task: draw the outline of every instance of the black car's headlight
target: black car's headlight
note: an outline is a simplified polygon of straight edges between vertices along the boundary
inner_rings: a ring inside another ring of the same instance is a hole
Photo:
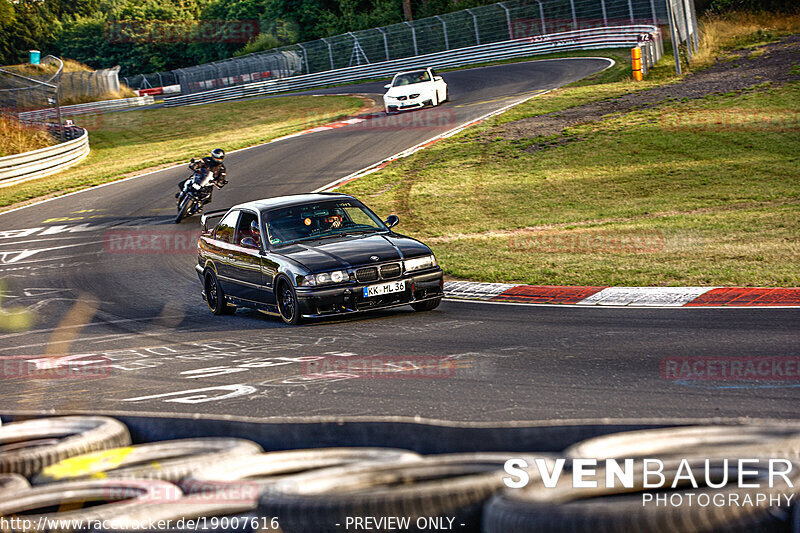
[[[437,262],[433,254],[429,255],[405,260],[404,265],[405,271],[407,272],[429,268],[437,266]]]
[[[349,280],[349,273],[345,270],[339,270],[335,271],[309,275],[304,277],[300,285],[303,286],[316,286],[328,284],[342,283]]]

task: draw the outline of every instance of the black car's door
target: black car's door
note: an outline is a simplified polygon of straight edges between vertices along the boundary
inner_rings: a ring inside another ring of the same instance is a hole
[[[218,279],[224,292],[233,296],[235,288],[232,284],[232,269],[230,265],[233,255],[232,248],[237,224],[240,214],[239,210],[233,210],[224,216],[217,225],[214,231],[212,239],[209,240],[209,256],[213,263],[216,269]]]
[[[230,295],[255,302],[265,302],[264,287],[261,270],[262,248],[259,234],[251,232],[251,222],[259,223],[257,213],[247,210],[242,210],[237,224],[233,242],[229,250],[229,275],[231,279],[231,290]]]

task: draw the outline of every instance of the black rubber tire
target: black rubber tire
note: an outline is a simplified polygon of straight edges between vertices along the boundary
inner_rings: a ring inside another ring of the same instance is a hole
[[[730,495],[738,495],[738,501],[744,501],[745,494],[754,500],[757,493],[767,494],[767,498],[799,492],[800,464],[795,463],[793,471],[794,489],[777,482],[775,488],[768,488],[768,470],[765,463],[760,469],[761,488],[738,488],[736,474],[731,473],[727,487],[712,489],[702,484],[698,489],[661,489],[658,493],[671,498],[678,494],[685,503],[690,492],[696,500],[693,505],[684,504],[679,506],[647,504],[643,505],[642,493],[649,489],[605,488],[603,479],[605,472],[599,465],[596,471],[597,488],[587,489],[573,488],[571,475],[561,475],[557,488],[545,488],[539,479],[533,479],[524,489],[508,489],[494,497],[486,506],[483,517],[483,533],[533,533],[557,531],[567,533],[625,532],[634,531],[644,533],[713,533],[773,531],[789,531],[790,511],[784,508],[761,505],[702,506],[696,503],[699,495],[704,494],[711,498],[720,495],[727,502]],[[679,461],[664,467],[668,487],[674,477]],[[703,463],[704,459],[694,459],[693,470]],[[698,475],[697,483],[702,483],[702,476]],[[779,501],[785,501],[785,496],[781,496]]]
[[[296,293],[290,282],[282,279],[277,283],[277,289],[276,300],[281,318],[287,325],[298,325],[301,321],[298,303]]]
[[[86,479],[100,475],[109,479],[155,479],[176,482],[184,478],[197,469],[234,457],[244,458],[263,451],[259,445],[249,440],[230,438],[195,438],[163,441],[101,451],[70,458],[45,468],[30,481],[35,485]]]
[[[96,416],[69,416],[34,419],[6,424],[0,427],[0,473],[16,473],[29,478],[37,474],[44,468],[63,459],[90,452],[129,445],[131,441],[129,432],[125,425],[112,418]]]
[[[215,274],[212,270],[208,269],[205,274],[204,279],[204,285],[206,301],[209,308],[217,316],[233,314],[237,309],[226,302],[225,294],[221,287]]]
[[[18,474],[0,474],[0,499],[15,494],[21,490],[27,489],[31,486],[25,478]]]
[[[566,449],[564,453],[569,457],[584,457],[600,459],[623,457],[665,457],[690,454],[695,456],[724,457],[744,456],[749,457],[775,457],[800,459],[800,423],[767,425],[689,426],[622,432],[591,438],[575,444]]]
[[[11,516],[27,512],[25,518],[31,520],[35,526],[41,515],[54,520],[91,522],[115,519],[123,513],[149,501],[159,501],[163,504],[179,501],[182,495],[179,488],[171,483],[148,480],[91,480],[63,483],[56,483],[32,488],[21,492],[15,496],[5,497],[0,501],[0,516]],[[86,502],[92,502],[92,506],[81,509],[52,512],[52,508],[75,509]],[[74,531],[74,529],[53,527],[42,530],[47,532]],[[25,530],[10,528],[3,531],[25,531],[29,533],[31,529]],[[37,515],[29,512],[43,509],[45,513]]]
[[[387,448],[334,448],[306,449],[271,452],[249,456],[233,457],[197,470],[178,484],[186,494],[206,492],[225,492],[239,481],[248,484],[253,484],[262,489],[267,487],[288,474],[297,474],[301,472],[366,461],[372,462],[397,463],[418,460],[422,457],[411,451]]]
[[[420,312],[429,311],[437,308],[440,304],[443,298],[439,297],[439,298],[413,303],[410,304],[413,309]]]
[[[503,487],[503,471],[495,464],[438,461],[433,457],[410,463],[389,465],[376,463],[335,467],[287,477],[268,488],[259,499],[258,513],[264,516],[277,516],[284,533],[306,532],[327,533],[345,531],[346,517],[409,517],[411,526],[401,531],[429,531],[415,526],[417,518],[454,517],[454,530],[475,533],[480,531],[481,510],[484,502]],[[369,529],[375,533],[398,530],[388,526]]]
[[[174,220],[175,224],[180,223],[185,216],[189,209],[191,198],[191,196],[187,194],[184,198],[179,207],[178,212]]]

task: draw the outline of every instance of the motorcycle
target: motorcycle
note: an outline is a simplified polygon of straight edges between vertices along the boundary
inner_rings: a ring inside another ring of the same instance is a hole
[[[174,221],[177,225],[182,219],[193,215],[202,210],[202,207],[211,194],[214,185],[213,174],[207,171],[194,171],[191,177],[187,178],[177,199],[177,214]]]

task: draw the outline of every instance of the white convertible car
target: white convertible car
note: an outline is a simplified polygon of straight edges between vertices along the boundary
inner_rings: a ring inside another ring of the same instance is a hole
[[[389,91],[383,96],[386,114],[404,110],[424,107],[425,105],[436,106],[448,100],[448,90],[447,85],[440,75],[439,77],[432,68],[397,73],[390,84],[384,86]]]

